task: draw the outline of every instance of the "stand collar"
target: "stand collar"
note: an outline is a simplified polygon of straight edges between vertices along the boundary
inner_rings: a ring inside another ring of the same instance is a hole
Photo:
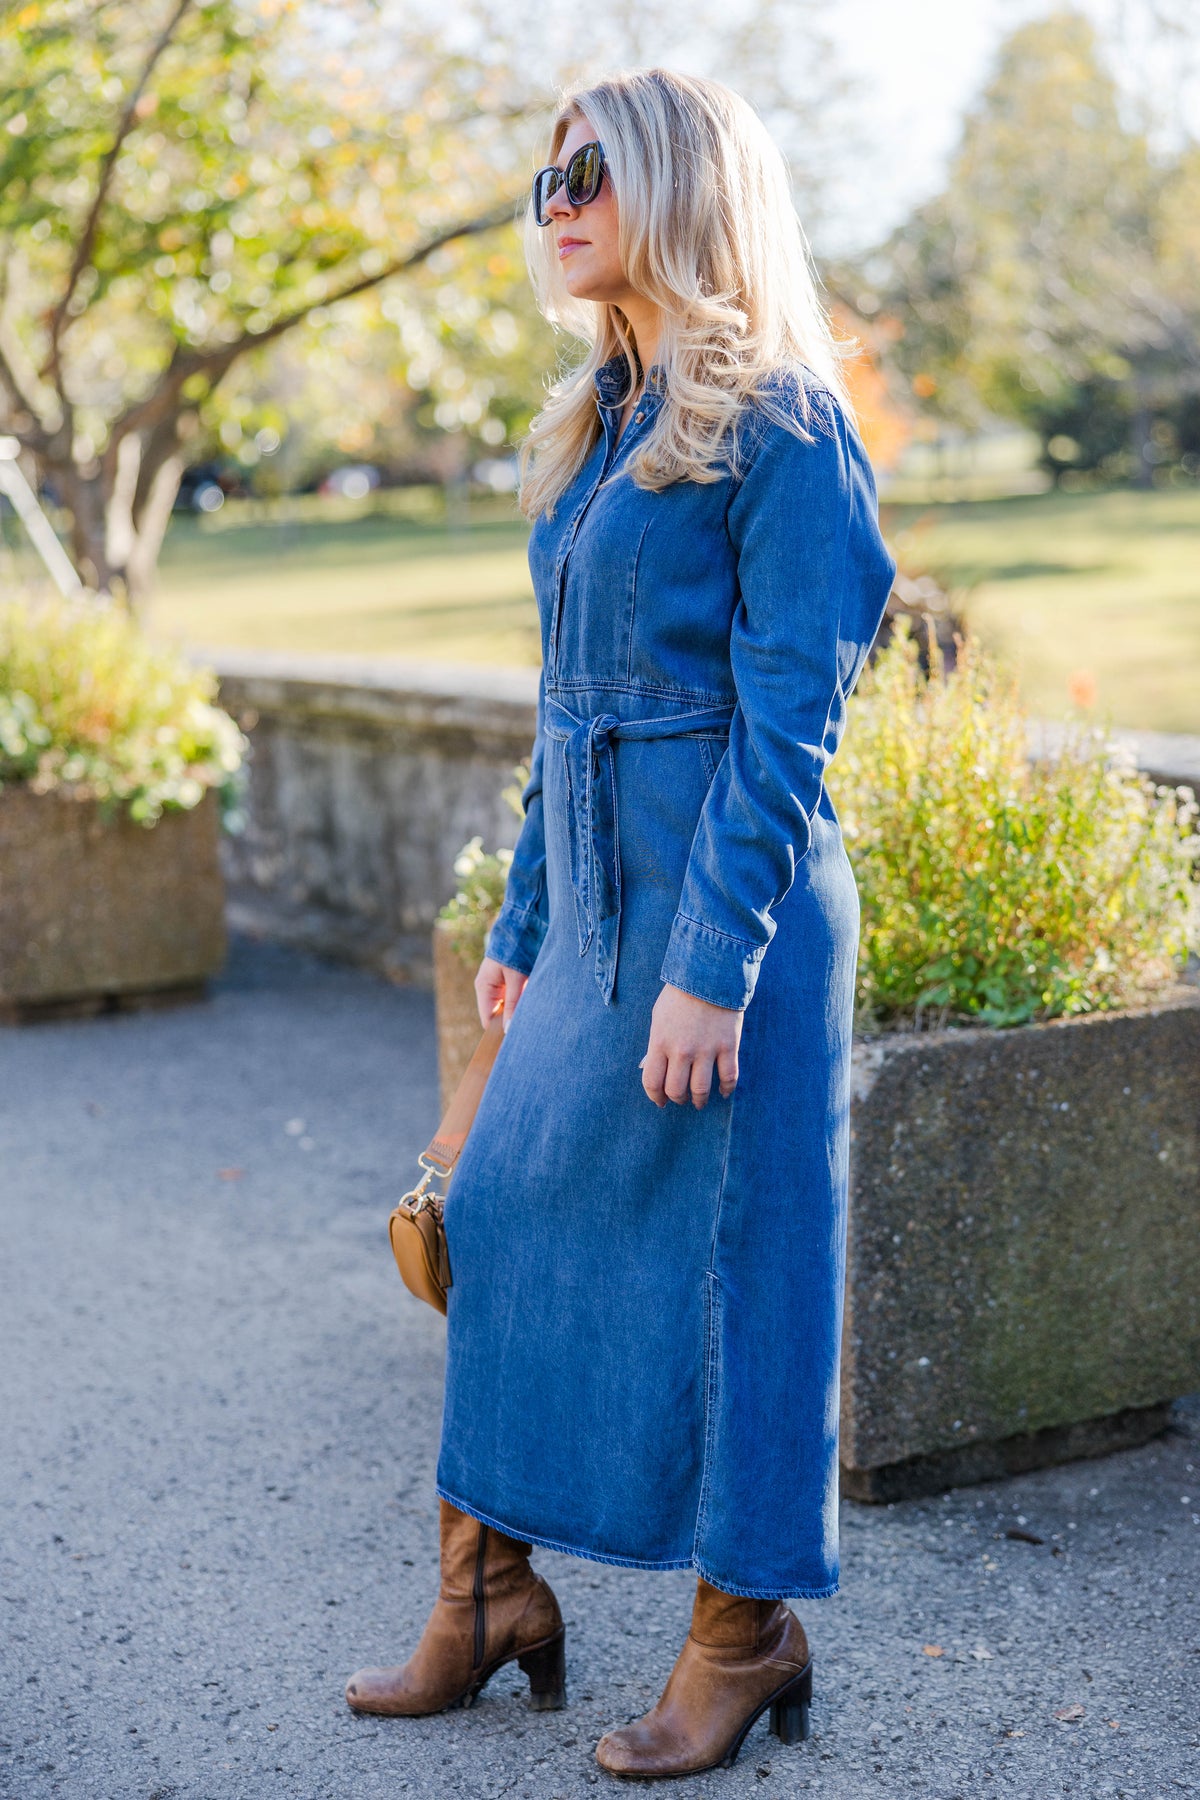
[[[618,352],[595,371],[593,378],[600,406],[607,408],[623,404],[628,376],[628,365],[623,352]],[[664,394],[666,390],[666,373],[662,364],[656,362],[647,373],[645,384],[646,396]]]

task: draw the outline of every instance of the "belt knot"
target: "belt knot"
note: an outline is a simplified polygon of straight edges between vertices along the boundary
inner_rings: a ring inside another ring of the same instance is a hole
[[[595,942],[596,978],[606,1004],[612,1001],[617,969],[621,905],[621,868],[618,833],[615,744],[620,738],[645,740],[691,735],[726,736],[734,707],[720,706],[649,720],[623,720],[609,711],[583,719],[549,696],[546,705],[546,735],[563,743],[566,772],[570,873],[575,902],[579,952],[583,957]]]

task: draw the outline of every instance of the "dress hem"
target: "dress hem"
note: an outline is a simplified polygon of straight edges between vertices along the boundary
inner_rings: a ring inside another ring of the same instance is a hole
[[[461,1512],[487,1526],[521,1542],[605,1565],[663,1572],[690,1569],[712,1586],[737,1597],[768,1600],[832,1598],[839,1592],[839,1582],[818,1587],[801,1585],[778,1588],[749,1587],[718,1580],[695,1556],[657,1560],[640,1559],[582,1548],[501,1521],[462,1500],[439,1484],[434,1486],[436,1495]]]

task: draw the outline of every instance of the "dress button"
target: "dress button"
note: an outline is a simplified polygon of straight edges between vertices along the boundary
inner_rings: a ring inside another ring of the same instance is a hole
[[[644,412],[638,412],[635,416],[635,422],[641,422],[644,418]]]

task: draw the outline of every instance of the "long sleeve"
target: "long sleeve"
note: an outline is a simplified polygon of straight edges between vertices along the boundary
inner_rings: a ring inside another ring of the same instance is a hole
[[[824,773],[844,728],[847,698],[863,666],[886,602],[895,566],[879,535],[874,480],[862,445],[831,395],[821,389],[810,394],[812,441],[804,441],[780,423],[759,421],[752,456],[728,506],[727,527],[737,560],[739,598],[732,625],[730,653],[737,700],[726,753],[717,768],[697,826],[662,968],[661,980],[723,1007],[742,1009],[751,1001],[763,956],[776,929],[771,910],[784,898],[811,843],[813,818],[820,803]]]
[[[530,776],[522,792],[524,818],[506,883],[504,903],[487,937],[487,954],[505,966],[530,974],[549,923],[542,785],[545,748],[544,718],[545,683],[544,670],[539,680],[535,741],[530,763]]]

